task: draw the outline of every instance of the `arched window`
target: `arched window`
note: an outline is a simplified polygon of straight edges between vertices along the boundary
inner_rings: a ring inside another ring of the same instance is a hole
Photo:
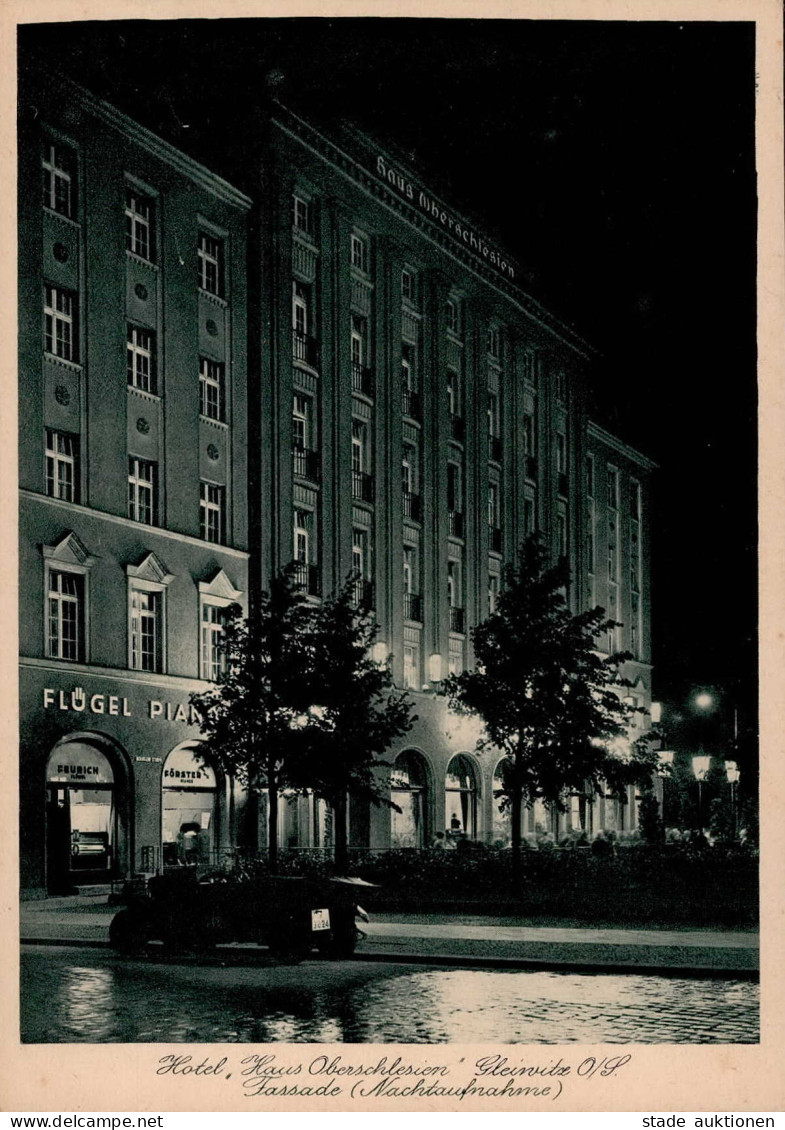
[[[426,816],[427,782],[425,762],[421,755],[411,749],[398,755],[391,772],[391,801],[400,808],[401,812],[392,811],[391,826],[391,846],[420,848],[426,845]]]
[[[204,763],[194,748],[186,746],[174,749],[168,756],[164,765],[162,781],[162,833],[163,863],[165,867],[193,866],[210,863],[212,854],[216,848],[216,824],[217,802],[216,778],[213,769]]]
[[[456,837],[475,838],[477,834],[477,785],[475,769],[471,760],[462,754],[453,758],[448,765],[445,781],[445,829],[448,835]]]
[[[69,893],[74,883],[105,882],[113,873],[117,843],[117,820],[114,771],[108,758],[98,747],[87,740],[76,740],[59,743],[50,755],[47,766],[47,846],[48,882],[51,893]]]

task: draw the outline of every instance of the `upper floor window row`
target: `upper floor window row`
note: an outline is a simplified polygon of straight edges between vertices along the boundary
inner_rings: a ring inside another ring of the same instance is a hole
[[[43,206],[50,210],[71,219],[75,219],[77,206],[76,155],[73,149],[61,143],[47,140],[43,143],[42,160],[43,190]]]

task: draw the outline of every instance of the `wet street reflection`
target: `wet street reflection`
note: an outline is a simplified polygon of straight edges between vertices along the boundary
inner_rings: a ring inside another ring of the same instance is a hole
[[[36,1043],[74,1042],[407,1043],[749,1043],[758,1041],[758,988],[753,983],[715,979],[691,980],[650,976],[448,969],[395,964],[306,962],[299,966],[158,963],[148,960],[125,961],[105,951],[28,947],[22,952],[22,1041]]]

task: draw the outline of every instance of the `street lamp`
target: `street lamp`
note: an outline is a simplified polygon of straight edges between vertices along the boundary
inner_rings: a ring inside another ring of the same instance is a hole
[[[735,842],[737,835],[736,793],[736,786],[739,780],[740,772],[736,762],[732,760],[725,760],[725,766],[726,776],[730,787],[731,801],[733,839]]]
[[[711,757],[702,754],[692,757],[692,766],[693,772],[698,784],[698,819],[699,825],[702,831],[702,784],[707,776],[711,766]]]

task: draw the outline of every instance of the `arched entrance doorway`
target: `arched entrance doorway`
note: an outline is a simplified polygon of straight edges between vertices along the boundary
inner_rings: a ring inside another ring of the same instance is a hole
[[[117,759],[111,759],[100,738],[91,739],[89,734],[58,743],[49,756],[46,772],[47,804],[46,814],[47,884],[50,893],[71,893],[76,885],[107,882],[122,869],[121,855],[126,853],[126,836],[120,832],[118,787],[124,782]]]
[[[427,837],[426,818],[427,790],[427,772],[424,758],[414,750],[407,750],[397,756],[391,772],[391,799],[402,811],[391,810],[391,847],[425,847]]]
[[[445,781],[445,826],[446,834],[457,839],[462,838],[475,839],[477,835],[477,778],[474,765],[470,758],[462,753],[452,758],[448,766]]]
[[[198,866],[208,864],[214,859],[217,847],[217,786],[215,771],[201,759],[193,742],[172,750],[165,762],[162,775],[162,859],[164,867]]]

